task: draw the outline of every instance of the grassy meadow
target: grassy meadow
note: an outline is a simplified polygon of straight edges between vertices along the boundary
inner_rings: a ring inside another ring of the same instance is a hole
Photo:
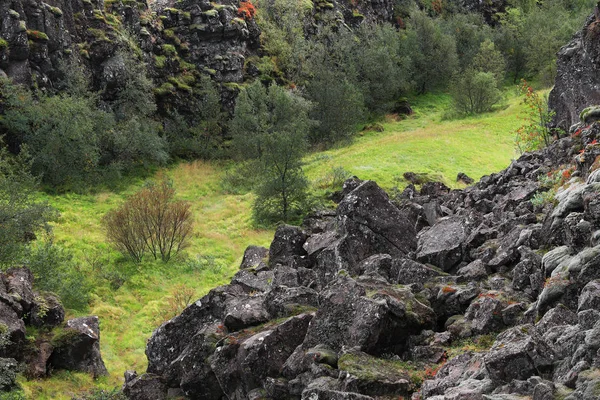
[[[191,201],[195,217],[195,232],[186,254],[165,264],[148,260],[136,266],[107,245],[101,225],[101,218],[144,184],[142,180],[132,181],[120,193],[104,192],[88,195],[41,195],[61,212],[60,220],[54,225],[55,241],[73,252],[79,266],[94,280],[95,288],[88,314],[98,315],[101,322],[101,351],[110,375],[95,382],[86,374],[57,371],[51,378],[41,381],[20,381],[27,397],[33,399],[67,399],[96,387],[110,389],[122,385],[124,371],[128,369],[144,372],[146,367],[145,345],[152,332],[159,324],[173,316],[179,305],[173,293],[188,293],[195,299],[207,293],[211,288],[227,282],[237,269],[245,248],[251,244],[268,246],[274,231],[254,229],[251,219],[252,194],[239,195],[226,193],[220,184],[226,168],[218,163],[197,161],[175,165],[161,172],[172,178],[178,198]],[[454,181],[458,172],[463,172],[475,179],[506,167],[514,156],[514,132],[520,124],[517,115],[522,107],[515,95],[509,95],[504,108],[496,112],[463,119],[443,119],[450,101],[446,95],[426,95],[413,100],[414,115],[401,121],[389,115],[382,123],[384,132],[363,132],[349,145],[309,155],[306,160],[306,171],[312,182],[320,182],[334,168],[339,167],[362,179],[374,179],[387,190],[398,185],[401,190],[406,183],[400,178],[405,171],[436,173],[451,187],[461,187]],[[68,317],[79,315],[71,312]]]

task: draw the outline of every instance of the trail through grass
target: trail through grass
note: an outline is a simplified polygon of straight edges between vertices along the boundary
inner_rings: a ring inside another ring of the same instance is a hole
[[[133,182],[121,193],[104,192],[93,195],[44,196],[61,212],[61,219],[54,225],[55,240],[72,251],[79,265],[94,278],[96,286],[88,314],[99,315],[101,323],[101,351],[110,375],[95,382],[86,374],[58,372],[51,378],[43,381],[20,381],[29,399],[68,399],[93,387],[112,388],[122,385],[123,372],[130,368],[144,373],[146,366],[145,345],[153,330],[173,313],[169,300],[174,290],[189,289],[199,298],[217,285],[227,283],[238,267],[245,247],[251,244],[269,246],[273,230],[255,230],[250,221],[252,195],[234,195],[225,193],[219,185],[225,168],[215,163],[197,161],[177,165],[165,171],[173,180],[178,198],[191,201],[195,217],[195,233],[186,259],[181,257],[166,264],[150,261],[135,265],[114,251],[106,242],[101,226],[101,217],[142,186],[142,181]],[[405,171],[437,173],[450,186],[459,187],[455,180],[457,172],[463,172],[476,179],[506,167],[514,155],[513,133],[520,123],[515,117],[521,107],[517,98],[511,97],[506,108],[498,112],[459,120],[441,120],[450,99],[443,95],[422,96],[414,101],[415,115],[399,122],[389,118],[383,123],[385,132],[364,132],[349,146],[312,154],[307,157],[306,172],[313,181],[319,180],[334,167],[341,167],[362,179],[373,179],[386,188],[406,184],[400,178]]]

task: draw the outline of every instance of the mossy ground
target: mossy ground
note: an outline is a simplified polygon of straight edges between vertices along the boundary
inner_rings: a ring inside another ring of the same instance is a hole
[[[146,369],[145,345],[153,330],[176,311],[170,301],[174,290],[184,288],[194,291],[197,299],[217,285],[227,283],[238,267],[245,247],[251,244],[269,246],[274,231],[254,229],[251,219],[252,194],[237,195],[225,193],[220,184],[226,168],[216,163],[198,161],[189,163],[181,163],[164,171],[172,178],[178,198],[191,201],[195,217],[195,232],[185,257],[178,257],[167,264],[148,260],[136,265],[121,256],[107,244],[101,224],[102,216],[144,185],[142,179],[125,182],[118,193],[108,191],[89,195],[70,194],[59,196],[41,195],[62,213],[60,219],[54,226],[55,241],[71,250],[77,262],[96,281],[89,312],[83,313],[70,312],[69,317],[87,314],[98,315],[100,319],[102,355],[110,375],[95,381],[86,374],[56,371],[50,379],[31,381],[20,380],[27,397],[33,399],[67,399],[96,387],[109,389],[122,385],[124,370],[131,369],[142,372]],[[317,181],[339,166],[362,179],[373,179],[388,189],[405,182],[395,179],[407,171],[438,173],[449,186],[460,187],[455,181],[457,172],[463,172],[476,179],[506,167],[514,156],[513,133],[520,122],[516,117],[520,107],[518,99],[510,96],[506,108],[497,112],[458,120],[441,120],[451,100],[446,95],[427,95],[414,100],[415,115],[397,122],[390,117],[383,122],[384,133],[364,132],[349,146],[311,154],[307,159],[306,171],[311,181]]]

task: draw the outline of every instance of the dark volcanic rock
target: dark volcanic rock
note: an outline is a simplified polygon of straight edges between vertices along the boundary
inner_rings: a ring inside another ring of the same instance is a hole
[[[549,107],[555,111],[554,124],[568,132],[570,127],[579,121],[579,115],[587,106],[600,104],[600,93],[595,89],[600,82],[600,75],[597,70],[597,66],[600,55],[600,51],[596,45],[595,37],[597,37],[599,28],[595,17],[591,16],[587,20],[582,30],[576,34],[572,41],[559,50],[557,62],[557,75],[554,86],[549,97]]]
[[[139,376],[134,372],[128,370],[125,374],[125,382],[122,389],[124,395],[131,400],[167,400],[167,387],[164,381],[160,376],[152,374],[143,374]]]
[[[484,357],[486,367],[490,375],[491,379],[508,382],[514,379],[524,380],[534,375],[538,375],[547,372],[551,367],[554,360],[554,352],[544,341],[541,336],[537,334],[533,326],[529,325],[522,325],[510,329],[499,335],[494,345]]]
[[[468,234],[464,218],[460,217],[448,217],[441,220],[427,231],[422,231],[419,235],[419,242],[417,252],[417,259],[422,262],[430,263],[440,268],[444,271],[449,271],[459,263],[463,257],[463,251],[462,246],[466,239]]]
[[[56,335],[52,342],[54,349],[48,363],[53,367],[59,369],[66,369],[91,373],[96,377],[108,374],[105,366],[100,354],[100,348],[99,343],[100,339],[99,322],[97,316],[77,318],[67,321],[64,330]]]

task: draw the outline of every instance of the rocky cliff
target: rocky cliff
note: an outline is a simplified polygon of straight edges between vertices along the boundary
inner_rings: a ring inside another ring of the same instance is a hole
[[[572,40],[559,51],[557,61],[557,74],[555,85],[550,94],[549,99],[550,108],[555,111],[554,124],[567,132],[571,126],[579,121],[579,113],[588,106],[600,104],[600,72],[598,68],[600,64],[600,45],[598,39],[600,35],[600,22],[597,18],[600,16],[598,12],[588,18],[582,30],[578,32]]]
[[[255,66],[247,63],[248,56],[261,55],[259,29],[255,19],[254,6],[234,0],[217,3],[206,0],[165,0],[150,2],[141,0],[11,0],[0,3],[0,76],[7,75],[18,82],[43,88],[55,88],[65,70],[60,68],[61,60],[72,58],[92,75],[94,89],[103,91],[109,101],[112,88],[120,85],[120,69],[125,68],[118,51],[134,53],[147,64],[148,72],[156,87],[155,94],[161,111],[177,108],[186,113],[186,106],[200,84],[200,76],[207,75],[219,84],[224,105],[230,108],[238,89],[237,84],[241,83],[249,76],[256,76],[259,72]],[[393,2],[389,0],[357,1],[323,1],[309,3],[311,11],[307,25],[314,25],[326,13],[332,14],[351,26],[365,21],[392,20]]]
[[[418,190],[411,186],[392,200],[374,181],[347,180],[336,209],[308,217],[302,227],[280,226],[269,249],[249,247],[238,272],[229,285],[217,288],[155,331],[147,345],[148,369],[144,375],[127,372],[124,392],[131,399],[159,399],[178,395],[193,399],[400,399],[549,399],[559,396],[570,399],[598,399],[600,383],[600,230],[600,123],[586,120],[571,137],[562,138],[543,151],[523,155],[502,172],[482,178],[479,183],[464,190],[451,190],[439,183],[426,183]]]

